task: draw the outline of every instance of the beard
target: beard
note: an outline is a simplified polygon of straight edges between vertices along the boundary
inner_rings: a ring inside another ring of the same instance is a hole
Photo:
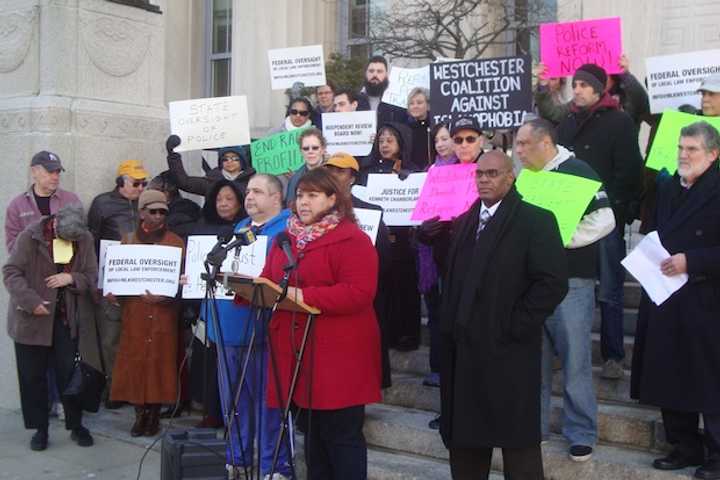
[[[389,81],[387,77],[385,80],[378,84],[368,82],[366,78],[364,84],[365,90],[368,95],[372,97],[378,97],[382,96],[382,95],[389,85]]]

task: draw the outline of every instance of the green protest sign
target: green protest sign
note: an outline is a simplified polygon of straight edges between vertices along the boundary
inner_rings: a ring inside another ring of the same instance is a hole
[[[662,115],[657,132],[653,141],[646,163],[647,167],[658,171],[665,167],[670,174],[674,174],[677,169],[678,146],[681,129],[686,126],[699,121],[705,121],[720,131],[720,117],[709,117],[694,115],[673,110],[665,110]]]
[[[291,131],[278,133],[252,142],[251,147],[252,165],[258,173],[264,173],[278,175],[296,171],[304,164],[304,161],[298,144],[297,139],[303,129],[296,129]]]
[[[523,169],[516,181],[516,188],[523,197],[524,201],[553,212],[556,218],[564,245],[569,245],[575,230],[592,198],[601,186],[600,182],[573,175],[549,171],[543,171],[535,172]]]

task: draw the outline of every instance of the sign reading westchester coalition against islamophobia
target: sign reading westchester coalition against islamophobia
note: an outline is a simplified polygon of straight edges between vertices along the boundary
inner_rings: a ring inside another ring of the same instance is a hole
[[[523,168],[516,181],[516,188],[525,201],[550,211],[555,215],[561,234],[563,245],[568,245],[588,205],[602,184],[596,181],[572,175],[557,172],[543,171],[534,172]]]
[[[460,118],[475,116],[482,129],[503,129],[521,126],[524,115],[532,109],[531,56],[510,57],[430,64],[430,79],[432,123],[453,122]]]
[[[182,249],[176,247],[156,245],[112,245],[107,247],[104,274],[103,290],[105,294],[111,293],[117,296],[133,296],[146,294],[146,290],[155,295],[174,297],[178,291]]]
[[[678,147],[681,129],[693,123],[702,121],[708,123],[720,131],[720,117],[713,117],[699,116],[671,110],[666,110],[662,116],[659,125],[646,161],[646,167],[659,171],[665,168],[670,174],[674,174],[677,169]]]
[[[179,136],[183,142],[174,150],[180,152],[249,144],[250,139],[247,100],[245,96],[232,96],[169,102],[169,113],[172,133]]]
[[[322,45],[298,47],[268,50],[272,90],[280,90],[291,88],[295,82],[302,82],[306,87],[324,85],[326,82],[323,49]]]
[[[266,173],[274,175],[279,175],[295,171],[301,167],[304,163],[297,139],[303,129],[296,129],[291,131],[278,133],[252,142],[251,149],[252,165],[258,173]]]
[[[599,65],[609,74],[621,73],[619,59],[622,53],[621,24],[619,17],[595,19],[571,22],[540,24],[540,52],[541,60],[547,68],[545,75],[549,78],[572,76],[579,67],[588,63]]]

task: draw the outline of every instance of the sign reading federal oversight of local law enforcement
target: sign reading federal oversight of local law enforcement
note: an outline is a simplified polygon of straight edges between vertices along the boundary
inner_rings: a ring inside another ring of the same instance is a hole
[[[306,87],[323,85],[326,83],[324,58],[322,45],[289,48],[268,50],[272,90],[280,90],[291,88],[295,82],[302,82]]]
[[[245,96],[229,96],[172,102],[168,103],[171,128],[171,132],[181,138],[182,142],[174,151],[179,152],[250,144],[250,139],[247,100]]]
[[[430,64],[430,79],[432,123],[453,122],[460,118],[475,116],[481,128],[490,130],[514,128],[521,125],[525,114],[532,110],[531,56],[509,57]]]
[[[111,245],[107,247],[105,264],[103,290],[105,294],[111,293],[117,296],[132,296],[143,295],[148,291],[154,295],[173,297],[178,293],[182,249],[177,247],[156,245]]]

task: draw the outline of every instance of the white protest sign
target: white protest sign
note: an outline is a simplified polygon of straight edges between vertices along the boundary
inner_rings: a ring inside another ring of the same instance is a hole
[[[117,296],[132,296],[145,294],[146,290],[155,295],[173,297],[177,294],[179,282],[182,249],[170,246],[152,245],[112,245],[107,247],[103,288],[105,294],[111,293]]]
[[[369,236],[374,246],[375,244],[383,211],[380,210],[359,208],[354,208],[354,212],[360,229]]]
[[[174,151],[179,152],[250,144],[250,138],[247,101],[246,96],[230,96],[171,102],[169,104],[169,112],[171,128],[171,132],[181,138],[182,142]]]
[[[118,245],[122,242],[115,240],[107,240],[101,239],[99,244],[98,267],[98,279],[97,288],[102,290],[103,286],[104,272],[105,262],[107,247],[111,245]]]
[[[376,130],[377,114],[373,111],[359,111],[355,112],[322,113],[323,134],[327,143],[326,151],[330,155],[337,152],[343,152],[355,156],[367,156],[371,151]]]
[[[298,47],[268,50],[268,57],[270,69],[271,85],[272,90],[280,90],[291,88],[295,82],[302,82],[306,87],[324,85],[326,84],[324,57],[322,45]]]
[[[401,180],[397,174],[370,174],[368,178],[365,201],[383,207],[383,220],[387,226],[412,226],[419,225],[421,221],[412,221],[411,217],[428,173],[415,173],[409,175],[405,180]]]
[[[403,108],[407,108],[408,104],[408,96],[411,90],[418,87],[421,87],[429,90],[430,86],[429,72],[429,66],[414,69],[392,66],[389,75],[389,84],[382,98],[382,102],[394,105]]]
[[[205,297],[206,283],[200,276],[205,272],[204,262],[209,252],[217,242],[217,237],[210,235],[196,235],[188,237],[185,267],[185,274],[189,282],[183,288],[183,299],[200,299]],[[258,277],[264,268],[267,252],[268,236],[260,235],[252,244],[242,247],[236,257],[234,249],[229,252],[220,269],[220,273],[230,273],[253,277]],[[219,299],[230,299],[234,297],[233,293],[225,293],[218,289],[215,296]]]
[[[666,109],[675,109],[684,104],[688,104],[700,109],[701,97],[697,90],[702,80],[710,74],[720,73],[720,50],[705,50],[672,55],[645,58],[648,83],[648,94],[650,101],[651,113],[661,113]]]

